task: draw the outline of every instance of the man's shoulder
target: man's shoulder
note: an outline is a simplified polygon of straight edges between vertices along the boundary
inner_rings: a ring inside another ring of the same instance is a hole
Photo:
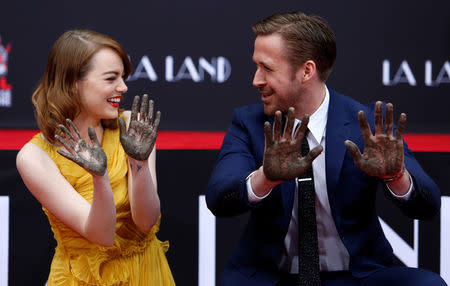
[[[345,111],[353,113],[362,110],[366,112],[370,112],[372,111],[374,107],[374,103],[370,103],[366,104],[361,103],[355,99],[345,95],[339,93],[333,90],[329,89],[330,95],[330,108],[335,107],[340,107],[344,109],[345,109]]]
[[[233,114],[233,118],[245,121],[259,121],[264,120],[264,121],[268,119],[267,115],[265,115],[264,110],[263,104],[261,103],[262,104],[257,104],[245,105],[235,108]]]
[[[253,104],[240,106],[234,109],[235,112],[240,113],[249,113],[254,115],[255,114],[264,113],[263,104],[261,103],[257,104]]]

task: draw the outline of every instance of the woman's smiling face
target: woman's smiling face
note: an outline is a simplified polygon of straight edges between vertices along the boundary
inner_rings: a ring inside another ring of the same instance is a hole
[[[102,119],[112,119],[117,117],[119,105],[123,95],[128,89],[125,83],[123,62],[120,56],[113,50],[109,48],[103,48],[96,52],[90,60],[89,65],[89,70],[83,78],[77,81],[77,89],[81,101],[81,105],[79,117],[87,117],[93,120],[98,121]]]

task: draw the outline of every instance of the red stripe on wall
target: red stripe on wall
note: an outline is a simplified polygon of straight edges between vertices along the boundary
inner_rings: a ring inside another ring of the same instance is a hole
[[[27,142],[38,132],[40,131],[36,130],[11,130],[7,129],[9,130],[0,130],[0,150],[15,150],[19,149]]]
[[[404,139],[408,145],[411,150],[415,152],[450,152],[450,134],[404,134]]]
[[[177,131],[159,131],[156,144],[157,149],[174,150],[186,149],[187,150],[215,150],[220,149],[223,139],[225,135],[225,132],[211,132]]]
[[[156,144],[157,149],[172,150],[213,150],[220,149],[225,132],[205,132],[183,131],[159,131]],[[0,150],[18,150],[36,134],[39,130],[13,130],[5,129],[0,131]]]
[[[216,150],[220,148],[225,132],[208,132],[186,131],[160,131],[158,135],[157,143],[157,148],[161,150]],[[410,149],[415,152],[450,152],[450,134],[405,134],[404,137]],[[0,130],[0,150],[18,150],[38,132],[37,130]]]

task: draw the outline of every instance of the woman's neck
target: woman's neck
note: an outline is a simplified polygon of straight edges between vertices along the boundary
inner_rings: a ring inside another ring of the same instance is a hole
[[[101,120],[89,120],[84,117],[78,116],[73,121],[80,134],[82,139],[83,139],[87,142],[90,143],[91,141],[89,137],[88,130],[89,126],[95,127],[94,128],[94,130],[97,136],[99,142],[101,143],[103,137],[104,129],[102,125]]]

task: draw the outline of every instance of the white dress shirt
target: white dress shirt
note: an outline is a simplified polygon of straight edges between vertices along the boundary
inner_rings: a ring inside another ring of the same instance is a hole
[[[332,216],[328,197],[326,181],[325,144],[326,128],[330,93],[326,87],[326,94],[322,103],[319,107],[310,117],[308,128],[311,131],[306,135],[311,150],[320,144],[323,148],[322,152],[312,163],[315,190],[316,194],[315,199],[316,218],[318,237],[319,262],[321,271],[328,271],[349,270],[349,254],[338,233]],[[298,194],[298,183],[295,179],[295,195],[291,218],[287,234],[284,241],[285,247],[278,265],[282,271],[292,273],[298,273],[298,226],[297,222]],[[262,198],[255,195],[251,186],[251,173],[246,180],[247,192],[249,201],[255,203],[262,200],[270,194],[270,192]],[[391,192],[396,197],[400,199],[408,199],[412,189],[411,185],[409,192],[404,196],[397,196]],[[295,118],[295,127],[301,121]]]

